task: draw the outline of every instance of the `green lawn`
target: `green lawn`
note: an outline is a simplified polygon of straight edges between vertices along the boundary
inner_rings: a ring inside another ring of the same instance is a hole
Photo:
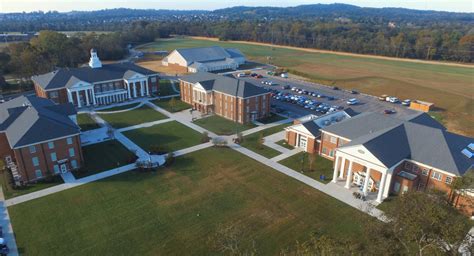
[[[219,135],[230,135],[238,133],[248,129],[256,127],[254,124],[250,123],[244,124],[240,124],[219,116],[215,115],[196,120],[194,123],[202,127]]]
[[[281,140],[275,143],[281,146],[291,150],[295,148],[294,147],[288,144],[285,139]]]
[[[179,94],[173,90],[173,87],[170,81],[168,80],[163,79],[159,81],[159,84],[158,91],[156,94],[160,96],[165,96]],[[178,86],[177,84],[176,89],[179,90],[179,85]]]
[[[132,104],[128,104],[114,107],[98,110],[97,113],[104,112],[111,112],[123,110],[129,109],[135,107],[139,105],[141,103],[130,103]]]
[[[112,140],[83,147],[84,166],[80,170],[74,171],[74,175],[76,178],[80,178],[104,171],[105,171],[135,162],[136,156],[125,147],[121,143],[116,140]]]
[[[473,68],[401,61],[393,59],[379,59],[368,56],[338,55],[340,54],[310,52],[298,49],[292,49],[227,41],[219,41],[201,40],[189,38],[162,39],[152,44],[147,44],[144,50],[166,50],[170,51],[179,48],[211,46],[216,45],[229,48],[238,48],[251,60],[267,64],[270,55],[274,65],[288,69],[294,73],[320,83],[348,89],[356,89],[362,92],[377,96],[383,94],[393,95],[401,99],[417,99],[432,102],[442,110],[441,114],[446,121],[447,125],[450,130],[461,132],[472,137],[474,133],[474,101],[472,97],[474,93],[474,86],[472,86]]]
[[[100,127],[92,118],[89,114],[82,113],[77,115],[77,122],[81,129],[81,131],[93,130],[94,129],[100,128]]]
[[[161,113],[154,110],[146,105],[143,105],[142,107],[129,111],[117,113],[107,114],[100,114],[101,119],[102,118],[115,128],[122,128],[131,126],[143,123],[155,121],[164,119],[169,118]]]
[[[0,184],[2,187],[5,199],[7,199],[15,197],[33,192],[64,183],[62,178],[59,176],[54,176],[49,180],[43,180],[33,184],[29,184],[23,187],[19,188],[13,188],[12,177],[9,171],[5,170],[0,170]]]
[[[281,154],[280,152],[265,145],[262,145],[258,143],[259,139],[281,131],[286,127],[287,127],[292,124],[290,123],[286,123],[288,124],[284,124],[276,126],[245,136],[244,135],[244,140],[240,145],[249,149],[263,156],[268,158],[272,158],[276,156]]]
[[[181,101],[179,97],[174,97],[174,102],[173,104],[171,98],[159,99],[153,100],[152,103],[172,113],[181,111],[187,109],[191,108],[191,105],[188,104],[182,101]]]
[[[269,116],[258,120],[257,121],[264,124],[267,124],[279,121],[286,119],[286,118],[276,114],[274,114],[273,113]]]
[[[172,121],[145,128],[131,130],[122,133],[143,149],[147,151],[151,151],[155,153],[162,153],[172,152],[181,149],[187,148],[201,143],[201,134],[186,126],[176,121]]]
[[[243,250],[248,249],[253,242],[259,255],[276,255],[297,241],[305,241],[313,231],[337,238],[356,238],[364,242],[363,224],[374,219],[347,205],[230,149],[220,148],[209,148],[177,158],[175,164],[157,172],[130,172],[9,207],[9,211],[16,236],[16,240],[21,254],[38,255],[96,255],[222,255],[227,253],[217,252],[213,243],[218,231],[231,226],[237,227]]]
[[[316,154],[314,156],[314,160],[312,169],[310,169],[310,155],[305,152],[301,152],[288,158],[279,161],[279,163],[288,167],[296,171],[302,171],[303,166],[303,174],[304,174],[312,178],[324,183],[328,183],[332,180],[333,174],[333,162]],[[323,180],[320,179],[320,175],[325,175],[325,179]]]

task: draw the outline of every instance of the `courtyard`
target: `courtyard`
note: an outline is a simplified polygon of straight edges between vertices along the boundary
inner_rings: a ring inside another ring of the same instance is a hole
[[[201,143],[202,135],[190,128],[176,121],[172,121],[145,128],[136,129],[124,132],[123,134],[144,150],[150,152],[157,154],[162,154],[194,146]]]
[[[82,132],[95,129],[100,128],[100,127],[92,118],[89,113],[82,113],[77,115],[77,120],[78,124],[80,127]]]
[[[99,116],[106,121],[115,128],[122,128],[144,123],[160,120],[168,118],[167,116],[159,112],[158,112],[146,105],[141,106],[141,107],[128,111],[106,114],[105,113],[101,114],[99,112]]]
[[[181,101],[179,97],[175,97],[171,98],[158,99],[151,101],[151,102],[157,106],[162,108],[172,113],[178,112],[186,109],[190,109],[191,105],[188,104],[182,101]]]
[[[240,124],[227,119],[216,115],[211,116],[207,117],[196,120],[194,123],[216,134],[221,135],[230,135],[250,129],[257,126],[251,123],[244,124]]]
[[[341,202],[230,149],[222,148],[208,148],[178,158],[174,165],[155,172],[129,172],[13,206],[9,209],[20,253],[32,255],[50,255],[52,251],[59,255],[172,255],[200,255],[219,254],[212,242],[220,230],[233,226],[237,227],[242,247],[249,249],[254,244],[259,255],[274,255],[294,245],[296,241],[305,241],[313,231],[339,238],[362,238],[362,224],[375,219]]]

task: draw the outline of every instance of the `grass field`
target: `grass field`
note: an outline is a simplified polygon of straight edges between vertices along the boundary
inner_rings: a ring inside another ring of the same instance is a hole
[[[193,146],[201,143],[201,134],[176,121],[172,121],[146,128],[136,129],[124,132],[125,135],[143,149],[147,151],[159,151],[160,153],[171,152]]]
[[[179,97],[174,97],[174,107],[171,103],[171,98],[159,99],[153,100],[152,103],[170,112],[178,112],[186,109],[190,109],[191,107],[192,106],[188,104],[182,101],[181,101]]]
[[[7,199],[34,192],[50,187],[64,183],[63,179],[59,176],[54,176],[49,180],[43,180],[36,183],[29,184],[23,187],[19,188],[13,188],[13,184],[11,183],[12,179],[10,171],[3,169],[5,170],[0,170],[0,184],[2,187],[5,199]]]
[[[254,124],[250,123],[244,124],[240,124],[219,116],[215,115],[196,120],[194,123],[218,135],[230,135],[238,133],[248,129],[256,127]]]
[[[161,79],[159,82],[159,85],[157,94],[160,96],[165,96],[179,94],[175,91],[174,91],[173,87],[170,81],[165,79]],[[179,86],[179,84],[177,87],[178,90]]]
[[[130,103],[132,104],[128,104],[114,107],[102,109],[97,111],[97,113],[104,112],[111,112],[124,110],[132,108],[137,106],[141,103]]]
[[[263,156],[268,158],[272,158],[276,156],[281,154],[280,152],[276,150],[265,145],[259,145],[258,142],[259,139],[273,134],[279,132],[283,131],[284,128],[292,124],[290,123],[286,123],[288,124],[284,124],[265,129],[259,132],[254,133],[246,136],[244,136],[244,140],[241,144],[241,146],[245,147]]]
[[[288,167],[296,171],[302,171],[306,175],[312,178],[324,183],[328,183],[332,180],[333,174],[333,162],[329,160],[318,155],[315,156],[312,168],[310,168],[309,154],[305,153],[306,152],[301,152],[290,157],[282,160],[279,163]],[[320,175],[324,175],[326,179],[322,180],[320,179]]]
[[[364,241],[362,225],[374,219],[347,205],[230,149],[209,148],[178,158],[173,166],[154,172],[130,172],[9,207],[10,214],[20,254],[29,255],[82,255],[227,255],[213,249],[218,230],[233,226],[237,228],[241,248],[247,250],[254,241],[258,255],[274,255],[294,244],[296,240],[305,241],[313,231],[339,238],[349,237]]]
[[[281,146],[291,150],[295,148],[293,146],[288,144],[285,139],[281,140],[275,143]]]
[[[77,178],[80,178],[111,169],[131,163],[135,162],[136,156],[126,148],[119,142],[115,140],[110,140],[112,141],[108,141],[82,147],[84,160],[84,165],[81,169],[74,172],[74,176]]]
[[[81,131],[93,130],[94,129],[100,128],[100,126],[93,120],[89,114],[82,113],[77,115],[77,122],[81,129]]]
[[[163,113],[158,112],[144,104],[142,107],[130,111],[108,114],[99,114],[101,118],[102,118],[115,128],[121,128],[139,124],[149,122],[165,119],[168,117],[162,114]]]
[[[267,56],[272,56],[272,64],[300,72],[303,76],[314,81],[330,85],[334,84],[343,88],[354,89],[374,95],[388,94],[404,99],[417,99],[432,102],[441,110],[448,129],[468,135],[474,136],[474,88],[473,84],[474,68],[429,64],[355,56],[346,56],[328,53],[317,53],[300,50],[248,44],[237,42],[224,42],[186,38],[162,40],[145,46],[146,50],[171,50],[179,48],[218,45],[238,48],[251,60],[267,63]]]

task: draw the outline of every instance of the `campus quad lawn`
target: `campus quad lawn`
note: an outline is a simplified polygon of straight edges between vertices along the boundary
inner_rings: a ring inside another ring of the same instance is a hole
[[[261,137],[265,137],[273,134],[279,132],[283,131],[284,128],[292,124],[290,123],[286,123],[288,124],[284,124],[265,129],[259,132],[253,133],[249,135],[245,136],[243,141],[240,145],[249,149],[265,157],[270,158],[274,157],[281,154],[282,153],[265,145],[260,145],[259,146],[258,141]]]
[[[136,156],[125,147],[121,143],[116,140],[112,140],[103,142],[86,146],[83,147],[84,166],[80,170],[74,171],[74,175],[76,178],[80,178],[104,171],[106,171],[121,166],[132,163],[136,160]]]
[[[10,207],[9,211],[20,252],[31,255],[86,255],[217,255],[212,243],[217,230],[233,226],[238,227],[243,249],[247,249],[254,239],[258,255],[274,255],[294,244],[296,240],[305,241],[313,231],[336,238],[356,238],[364,242],[362,225],[374,219],[347,205],[228,148],[208,148],[177,158],[173,166],[153,172],[129,172]]]
[[[196,120],[194,123],[202,127],[219,135],[230,135],[252,128],[256,127],[253,123],[241,124],[216,115],[211,116],[207,117]]]
[[[264,124],[267,124],[279,121],[286,119],[286,118],[276,114],[272,113],[271,114],[271,115],[267,117],[259,119],[257,121]]]
[[[128,104],[114,107],[98,110],[97,113],[104,112],[111,112],[125,110],[130,109],[139,105],[141,103],[130,103],[132,104]]]
[[[64,183],[62,178],[59,176],[54,176],[49,180],[43,180],[36,183],[29,184],[23,187],[14,189],[11,182],[12,178],[10,172],[7,170],[0,170],[0,184],[2,187],[5,199],[7,199],[15,197],[33,192],[40,190],[57,185]]]
[[[191,105],[188,104],[182,101],[181,101],[179,97],[174,97],[174,106],[172,106],[171,99],[172,98],[159,99],[153,100],[152,103],[172,113],[181,111],[187,109],[191,108]]]
[[[308,176],[323,183],[328,183],[332,180],[333,174],[333,162],[316,154],[312,170],[309,169],[309,161],[310,155],[305,152],[301,152],[288,158],[279,161],[279,163],[288,167],[296,171],[300,172],[303,165],[303,174]],[[325,175],[325,179],[323,180],[320,179],[320,175]]]
[[[143,149],[147,151],[155,151],[158,149],[159,153],[172,152],[181,149],[187,148],[201,143],[202,135],[190,128],[176,121],[171,121],[165,123],[145,128],[136,129],[124,132],[123,134]]]
[[[93,130],[94,129],[100,128],[100,127],[92,118],[89,114],[82,113],[77,115],[77,122],[81,129],[81,131]]]
[[[165,119],[168,117],[162,114],[163,113],[158,112],[151,108],[146,105],[144,105],[139,108],[132,110],[124,112],[108,114],[99,114],[101,118],[102,118],[115,128],[122,128],[144,123]]]
[[[474,116],[472,111],[474,107],[472,79],[473,67],[464,67],[402,61],[394,59],[379,59],[368,56],[355,56],[326,53],[309,52],[304,49],[292,49],[247,43],[227,41],[220,41],[202,40],[190,38],[161,39],[153,44],[147,44],[142,50],[146,51],[161,50],[166,50],[170,51],[179,48],[211,46],[216,45],[229,48],[239,48],[250,60],[264,63],[268,63],[267,56],[272,56],[272,64],[280,67],[287,68],[313,81],[329,85],[336,85],[341,88],[351,89],[377,96],[383,94],[392,95],[402,99],[417,99],[432,102],[443,111],[441,112],[448,129],[474,137]]]

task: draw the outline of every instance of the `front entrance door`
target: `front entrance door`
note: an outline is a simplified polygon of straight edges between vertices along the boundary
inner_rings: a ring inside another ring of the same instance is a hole
[[[68,171],[67,166],[66,164],[61,164],[60,167],[62,173],[66,173]]]
[[[394,185],[394,192],[398,194],[400,190],[400,183],[398,182],[397,181]]]
[[[303,136],[300,135],[299,140],[299,147],[306,150],[307,144],[307,137]]]

